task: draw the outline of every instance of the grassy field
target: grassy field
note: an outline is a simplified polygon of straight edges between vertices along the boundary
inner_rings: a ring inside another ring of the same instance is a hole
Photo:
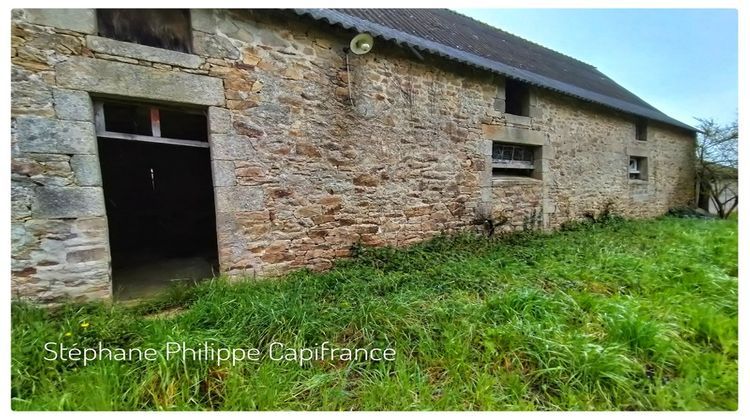
[[[496,240],[465,236],[439,239],[405,250],[367,249],[323,274],[296,272],[279,281],[227,283],[221,279],[134,306],[72,305],[50,311],[15,303],[12,310],[12,407],[17,410],[320,410],[732,410],[737,408],[737,222],[665,218],[651,221],[599,223],[549,235],[531,234]],[[345,347],[394,347],[398,353],[394,362],[316,363],[302,365],[267,359],[217,367],[215,363],[171,360],[132,362],[99,361],[85,367],[75,362],[45,361],[44,343],[51,341],[81,346],[163,348],[166,341],[200,344],[205,341],[231,347],[261,347],[275,340],[299,348],[327,341]]]

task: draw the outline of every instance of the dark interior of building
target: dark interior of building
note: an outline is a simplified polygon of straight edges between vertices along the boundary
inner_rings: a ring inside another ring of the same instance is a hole
[[[106,203],[112,260],[113,288],[116,298],[126,299],[151,293],[175,281],[196,281],[218,273],[215,216],[209,149],[129,140],[99,138],[99,150]]]
[[[99,35],[117,40],[179,51],[188,53],[192,52],[191,44],[190,15],[189,11],[185,9],[97,9],[97,21]]]
[[[524,116],[529,116],[529,88],[525,83],[510,79],[506,79],[505,94],[505,112],[509,114]]]

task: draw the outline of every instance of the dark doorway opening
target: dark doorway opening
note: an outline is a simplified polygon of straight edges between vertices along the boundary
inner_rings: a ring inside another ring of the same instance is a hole
[[[191,283],[218,274],[218,265],[214,202],[209,149],[205,148],[122,139],[99,137],[98,142],[107,212],[112,262],[113,289],[116,299],[129,299],[155,293],[178,280]]]

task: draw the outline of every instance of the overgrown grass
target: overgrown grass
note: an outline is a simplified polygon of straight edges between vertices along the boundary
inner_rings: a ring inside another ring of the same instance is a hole
[[[16,303],[12,311],[12,408],[19,410],[204,410],[352,410],[734,410],[737,406],[737,222],[664,218],[660,220],[593,224],[549,235],[521,235],[500,241],[468,236],[440,238],[406,250],[367,249],[325,273],[296,272],[279,281],[229,283],[220,279],[158,298],[135,307],[102,304],[70,305],[51,311]],[[100,361],[85,367],[76,362],[45,361],[44,343],[51,341],[87,346],[163,348],[166,340],[196,345],[205,341],[231,347],[262,347],[273,341],[301,347],[328,341],[343,347],[394,347],[398,353],[395,362],[317,363],[303,365],[267,360],[217,367],[211,363],[164,359],[136,363]],[[170,317],[147,316],[171,308],[181,308]]]

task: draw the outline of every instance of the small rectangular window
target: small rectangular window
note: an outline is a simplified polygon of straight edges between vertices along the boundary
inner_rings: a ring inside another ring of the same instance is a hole
[[[120,103],[108,102],[102,104],[105,120],[104,120],[106,131],[144,135],[152,135],[149,108],[128,103]]]
[[[522,82],[511,79],[506,79],[505,84],[505,113],[521,116],[529,116],[529,90],[528,85]]]
[[[629,179],[647,180],[647,158],[641,157],[631,156],[629,159],[628,169]]]
[[[501,176],[503,175],[524,176],[531,177],[535,168],[534,155],[534,147],[528,146],[511,144],[499,142],[493,142],[492,163],[493,175]]]
[[[129,42],[188,53],[192,52],[191,43],[191,28],[189,11],[185,9],[97,9],[97,18],[99,35],[121,41]]]
[[[161,136],[169,138],[192,140],[203,141],[207,141],[208,126],[205,114],[192,112],[188,112],[164,108],[160,108],[159,111]]]
[[[636,139],[642,141],[646,141],[647,139],[647,120],[642,118],[638,118],[640,119],[637,119],[635,124],[636,128]]]
[[[199,109],[177,108],[159,105],[114,101],[95,102],[95,117],[97,136],[101,137],[200,147],[208,147],[208,127],[205,112]]]

